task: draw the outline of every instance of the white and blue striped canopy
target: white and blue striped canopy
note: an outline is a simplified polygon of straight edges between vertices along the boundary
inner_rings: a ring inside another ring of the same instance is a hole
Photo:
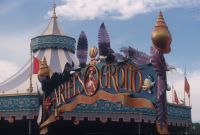
[[[70,51],[63,49],[52,48],[48,48],[46,49],[41,49],[34,53],[34,57],[36,57],[40,60],[41,60],[45,57],[46,57],[47,63],[51,70],[51,71],[56,72],[63,72],[66,62],[71,63],[73,62],[75,67],[79,65],[79,60],[78,62],[77,56]],[[30,82],[31,66],[31,60],[29,60],[18,72],[0,84],[0,95],[14,94],[27,93],[30,86]],[[38,82],[37,74],[33,74],[32,77],[33,93],[36,93],[38,89],[41,89],[41,86],[39,80]]]

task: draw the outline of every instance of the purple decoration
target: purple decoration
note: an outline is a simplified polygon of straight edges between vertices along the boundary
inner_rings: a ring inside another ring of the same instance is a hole
[[[98,41],[99,51],[99,55],[106,56],[107,55],[102,48],[110,48],[110,39],[108,33],[104,24],[105,23],[102,23],[99,30],[98,35]]]
[[[88,43],[86,35],[84,32],[85,31],[82,31],[79,37],[77,48],[77,56],[79,60],[80,63],[80,67],[84,68],[85,67],[86,67],[87,58],[88,52]]]
[[[167,124],[167,103],[166,99],[167,81],[166,74],[167,68],[164,56],[163,55],[160,51],[153,47],[151,47],[151,54],[150,59],[151,57],[151,62],[155,71],[156,71],[158,76],[157,79],[157,96],[156,109],[157,119],[160,123],[162,128],[163,126],[163,124]]]
[[[146,64],[150,63],[150,57],[146,54],[145,53],[135,49],[129,46],[130,47],[124,47],[119,50],[124,53],[125,57],[129,58],[130,59],[135,63],[140,65],[142,64]]]

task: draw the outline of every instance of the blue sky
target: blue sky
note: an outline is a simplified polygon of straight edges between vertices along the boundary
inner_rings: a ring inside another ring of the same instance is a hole
[[[85,31],[88,38],[89,46],[97,45],[97,37],[100,24],[104,22],[109,33],[111,41],[111,46],[115,51],[119,51],[119,48],[123,46],[131,46],[149,54],[151,43],[151,33],[160,10],[163,10],[164,17],[172,36],[171,53],[166,55],[166,61],[173,66],[177,67],[177,71],[175,71],[168,73],[168,78],[170,86],[174,81],[174,85],[179,97],[183,99],[183,71],[186,66],[188,79],[191,86],[191,99],[192,105],[193,121],[200,121],[200,110],[198,107],[198,99],[200,95],[200,85],[198,85],[200,78],[200,15],[200,0],[173,0],[172,2],[168,0],[88,0],[56,0],[58,20],[60,26],[66,35],[71,36],[78,39],[81,29]],[[30,39],[41,34],[48,24],[50,12],[52,8],[52,0],[0,0],[0,15],[1,19],[0,24],[0,74],[0,82],[7,78],[23,66],[29,58],[29,49]],[[169,97],[170,101],[170,93],[168,93]]]

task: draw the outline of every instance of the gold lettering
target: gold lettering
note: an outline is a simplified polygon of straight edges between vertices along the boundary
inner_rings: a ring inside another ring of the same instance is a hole
[[[125,78],[124,83],[125,81],[124,85],[124,89],[128,90],[128,66],[126,64],[124,67],[125,71],[125,73],[124,80]]]
[[[64,98],[63,93],[62,86],[58,86],[58,90],[55,89],[54,92],[56,100],[56,106],[60,106],[62,103],[66,103]],[[62,92],[61,93],[61,91],[62,91]]]
[[[119,67],[117,68],[117,73],[116,73],[116,81],[118,85],[120,88],[123,88],[125,84],[125,72],[124,70],[123,67]],[[121,83],[119,83],[119,78],[121,78],[121,81],[120,81]],[[121,75],[120,72],[121,72]],[[121,77],[120,76],[121,76]]]
[[[130,87],[131,85],[131,89],[134,93],[140,91],[141,91],[142,83],[142,75],[140,71],[137,67],[135,67],[131,69],[131,82]]]
[[[85,92],[85,86],[83,81],[81,80],[80,75],[83,75],[81,74],[76,74],[76,80],[81,84],[82,90],[81,92],[80,87],[76,88],[78,92],[78,94],[81,94],[84,90]],[[77,83],[74,84],[77,85]]]
[[[117,76],[116,72],[117,74],[116,69],[117,68],[113,65],[110,65],[110,69],[109,67],[110,71],[110,81],[112,78],[112,83],[114,86],[116,92],[118,92],[118,88],[119,89],[117,81],[116,80]],[[111,84],[111,81],[110,82]]]
[[[60,91],[59,95],[62,100],[63,103],[65,103],[64,93],[65,89],[64,91],[64,85],[62,83],[60,86]]]
[[[109,88],[114,87],[114,88],[117,93],[121,90],[120,89],[124,90],[128,90],[134,93],[139,92],[137,93],[141,92],[142,86],[142,71],[138,67],[134,66],[131,64],[127,64],[119,66],[109,64],[109,65],[105,64],[100,67],[100,73],[97,67],[93,65],[88,66],[85,71],[84,73],[80,72],[77,72],[72,75],[65,83],[61,84],[58,88],[54,90],[54,95],[53,102],[55,106],[56,107],[61,105],[67,102],[65,101],[69,99],[84,92],[87,94],[85,95],[91,96],[95,94],[99,88],[99,83],[101,88]]]
[[[73,96],[77,95],[76,94],[76,75],[77,74],[73,75]]]
[[[129,87],[130,92],[131,91],[135,89],[135,73],[134,68],[130,63],[129,67],[130,71],[130,76]]]
[[[100,78],[100,84],[101,88],[107,88],[108,86],[108,81],[107,83],[108,78],[107,67],[107,65],[103,65],[101,68],[100,73],[99,80]],[[106,67],[106,72],[104,72],[104,70]],[[104,80],[104,76],[105,78],[107,80]],[[105,82],[106,82],[106,84],[102,83]]]
[[[71,85],[70,80],[71,79],[67,80],[67,90],[66,88],[67,92],[67,99],[70,99],[71,97]]]
[[[140,70],[137,70],[138,80],[139,81],[138,84],[137,92],[141,92],[142,88],[142,74]]]

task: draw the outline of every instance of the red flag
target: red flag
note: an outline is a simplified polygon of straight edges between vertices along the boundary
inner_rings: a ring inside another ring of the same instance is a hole
[[[190,86],[186,77],[185,76],[185,80],[184,89],[185,91],[188,95],[190,98]]]
[[[179,102],[177,94],[175,90],[174,91],[174,102],[177,104],[179,104]]]
[[[173,84],[172,86],[172,103],[174,103],[174,89],[175,91]]]
[[[40,61],[38,58],[34,57],[33,62],[33,74],[38,74],[39,69]]]

